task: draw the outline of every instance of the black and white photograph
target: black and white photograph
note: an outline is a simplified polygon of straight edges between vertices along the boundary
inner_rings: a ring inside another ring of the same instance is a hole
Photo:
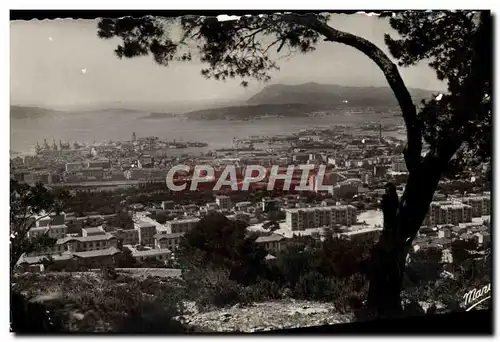
[[[11,9],[9,28],[10,116],[9,121],[10,213],[10,332],[17,335],[78,334],[98,333],[127,334],[360,333],[376,327],[385,333],[492,333],[492,132],[493,16],[490,10],[306,11],[116,11],[63,14]]]

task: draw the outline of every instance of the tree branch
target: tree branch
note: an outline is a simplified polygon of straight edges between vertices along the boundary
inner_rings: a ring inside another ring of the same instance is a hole
[[[338,42],[352,47],[363,53],[373,61],[383,72],[396,98],[401,109],[407,132],[407,143],[404,154],[407,166],[410,173],[415,171],[421,163],[422,140],[422,132],[420,120],[418,119],[415,105],[414,105],[410,94],[400,75],[397,67],[381,49],[369,41],[361,37],[335,29],[320,21],[314,14],[301,16],[296,14],[286,14],[286,19],[303,25],[312,29],[325,36],[327,41]]]

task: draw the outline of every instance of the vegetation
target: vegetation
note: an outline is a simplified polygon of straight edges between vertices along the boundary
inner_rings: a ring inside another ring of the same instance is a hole
[[[257,235],[245,233],[245,223],[229,220],[221,214],[210,214],[200,221],[198,225],[185,235],[181,243],[179,254],[184,270],[183,277],[188,285],[191,297],[202,308],[213,306],[221,306],[288,297],[311,300],[333,301],[343,310],[354,305],[360,307],[367,283],[364,275],[366,271],[366,261],[372,241],[353,241],[328,237],[322,242],[309,238],[295,238],[273,262],[266,261],[265,257],[268,253],[259,245],[255,243]]]
[[[11,179],[10,184],[10,265],[11,271],[22,254],[41,249],[56,242],[44,235],[37,239],[28,239],[28,231],[35,225],[38,220],[48,217],[51,213],[59,214],[62,210],[65,203],[70,197],[67,192],[50,192],[41,183],[31,186]]]
[[[53,298],[45,300],[44,304],[35,304],[44,307],[48,314],[47,321],[59,322],[58,329],[43,330],[49,332],[106,332],[129,333],[133,332],[142,333],[176,333],[189,331],[172,318],[182,313],[182,289],[172,281],[168,283],[158,278],[151,277],[141,281],[122,275],[109,279],[99,278],[97,274],[89,273],[82,273],[78,274],[64,273],[34,274],[26,273],[15,276],[16,285],[14,294],[21,288],[26,294],[26,298],[33,302],[46,293],[53,294]],[[18,333],[30,332],[29,328],[18,325],[12,329]],[[23,306],[12,307],[17,310]],[[19,324],[22,320],[17,320],[15,324]],[[33,322],[40,326],[42,322]],[[37,314],[37,318],[43,317]]]
[[[464,160],[485,161],[491,157],[491,101],[492,41],[491,14],[484,10],[480,15],[471,11],[404,11],[390,17],[390,24],[399,34],[398,40],[386,35],[386,43],[401,67],[425,61],[435,70],[437,77],[448,82],[448,93],[426,102],[418,112],[396,66],[386,54],[372,43],[356,35],[340,31],[329,25],[327,15],[319,14],[298,15],[290,13],[261,16],[244,16],[232,21],[219,21],[213,17],[183,16],[177,24],[181,27],[181,40],[175,41],[169,34],[169,28],[177,19],[158,17],[103,19],[98,23],[98,35],[105,39],[119,37],[121,41],[114,53],[120,58],[129,58],[151,54],[158,64],[166,66],[173,61],[191,61],[194,54],[188,47],[190,41],[201,61],[206,67],[201,70],[205,77],[219,80],[240,77],[244,87],[250,78],[266,81],[270,79],[269,72],[278,69],[277,63],[270,58],[269,50],[308,53],[315,50],[315,46],[321,39],[351,46],[372,59],[384,74],[398,102],[407,129],[407,144],[403,152],[409,173],[404,192],[400,199],[390,185],[384,203],[385,226],[383,236],[373,251],[374,271],[370,276],[369,307],[382,315],[401,312],[401,291],[406,257],[412,242],[423,220],[442,174],[453,164]],[[424,139],[432,150],[422,158],[422,143]]]

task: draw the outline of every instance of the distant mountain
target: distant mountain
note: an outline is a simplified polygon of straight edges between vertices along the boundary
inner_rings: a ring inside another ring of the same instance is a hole
[[[394,113],[398,115],[398,104],[391,89],[387,87],[348,87],[337,85],[325,85],[312,82],[299,85],[286,85],[278,84],[268,86],[246,101],[245,105],[230,106],[219,108],[211,108],[189,112],[184,115],[190,119],[215,120],[247,120],[262,119],[272,117],[302,117],[311,115],[315,112],[335,112],[353,110],[357,112],[369,109],[381,113]],[[416,104],[422,99],[432,97],[433,92],[420,89],[409,89],[414,101]]]
[[[247,120],[262,119],[274,117],[302,117],[306,116],[310,113],[318,110],[325,109],[323,105],[309,104],[293,104],[267,104],[249,105],[233,106],[218,108],[213,108],[193,111],[184,114],[188,119],[203,120]]]
[[[267,86],[258,93],[247,100],[247,104],[255,105],[260,104],[284,104],[297,103],[306,104],[339,105],[346,104],[354,106],[398,106],[397,102],[392,90],[388,87],[351,87],[336,85],[321,84],[313,82],[297,85],[289,85],[277,84]],[[411,95],[415,103],[419,103],[421,99],[432,97],[433,91],[418,89],[409,89]]]
[[[10,114],[11,118],[19,119],[32,118],[38,118],[61,113],[61,112],[49,109],[42,108],[38,107],[20,106],[10,106]]]

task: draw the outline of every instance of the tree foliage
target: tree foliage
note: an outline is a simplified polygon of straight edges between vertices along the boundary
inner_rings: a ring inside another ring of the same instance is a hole
[[[140,18],[102,19],[98,25],[98,36],[107,39],[118,36],[123,42],[114,51],[119,58],[128,58],[150,54],[158,64],[166,66],[173,61],[190,61],[195,57],[207,66],[200,71],[204,77],[219,80],[238,77],[242,79],[242,85],[247,85],[250,78],[266,81],[270,79],[269,72],[280,68],[270,57],[269,53],[272,48],[279,52],[283,49],[287,50],[289,55],[295,52],[305,53],[313,51],[321,35],[315,30],[300,24],[290,16],[276,14],[261,16],[243,16],[239,20],[221,21],[214,17],[192,16],[183,16],[177,19],[173,18],[146,17]],[[323,23],[327,22],[328,16],[318,14],[317,19]],[[181,33],[176,36],[173,27],[180,28]],[[265,42],[261,37],[266,37]]]
[[[193,268],[197,269],[206,267],[223,268],[229,270],[229,279],[245,284],[255,282],[259,273],[262,269],[267,252],[260,246],[255,243],[255,237],[247,236],[246,225],[239,221],[234,221],[227,219],[224,215],[216,213],[210,213],[205,217],[190,231],[184,236],[181,242],[179,253],[182,259],[186,262]]]
[[[59,214],[62,210],[66,200],[71,196],[66,192],[51,192],[46,189],[43,184],[37,183],[34,187],[11,179],[10,184],[10,223],[11,227],[10,244],[11,269],[22,254],[31,252],[52,244],[56,241],[45,236],[35,239],[29,240],[27,237],[29,229],[34,226],[37,220],[47,217],[52,213]]]
[[[423,138],[433,149],[446,144],[451,138],[464,143],[451,163],[459,162],[474,165],[491,160],[492,122],[491,89],[491,50],[485,54],[486,58],[481,66],[486,77],[477,90],[481,93],[481,104],[471,113],[463,112],[459,105],[463,102],[465,82],[471,71],[473,57],[478,48],[477,33],[481,20],[478,12],[470,11],[434,11],[428,12],[404,11],[390,18],[391,27],[399,34],[399,38],[392,38],[390,34],[385,34],[385,41],[393,57],[397,59],[399,65],[405,67],[425,62],[436,71],[437,77],[448,84],[448,93],[430,100],[424,100],[419,115],[423,128]],[[479,43],[483,45],[491,45],[491,41],[487,40]]]

